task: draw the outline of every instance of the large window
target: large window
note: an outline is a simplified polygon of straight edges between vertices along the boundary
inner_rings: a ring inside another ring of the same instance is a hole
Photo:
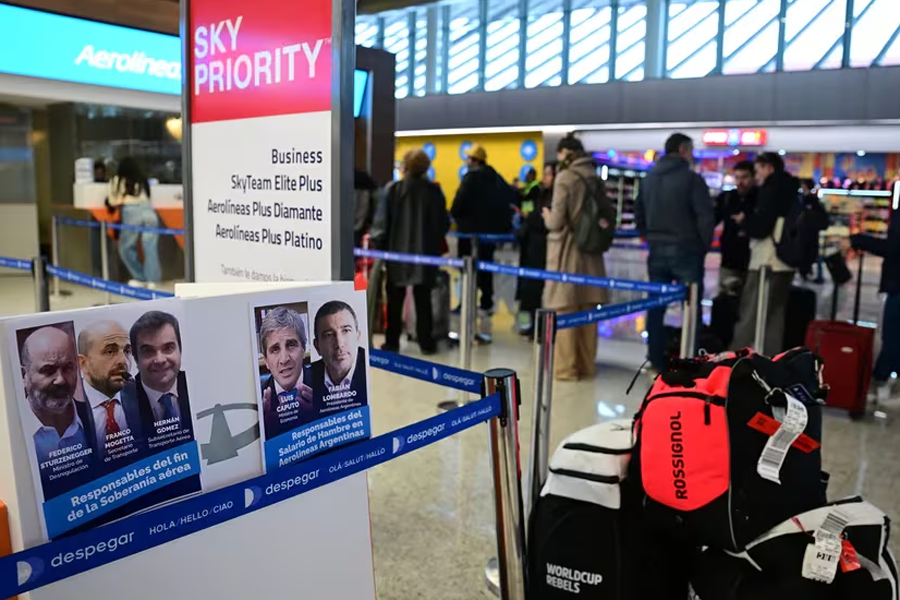
[[[377,44],[380,26],[378,16],[365,15],[363,16],[358,16],[355,23],[355,41],[356,45],[367,47],[375,47]]]
[[[615,51],[615,75],[617,79],[632,81],[644,79],[644,66],[647,10],[646,4],[627,0],[620,0],[619,7],[617,11],[617,43]]]
[[[778,47],[779,29],[778,24],[781,0],[725,0],[725,27],[723,47],[723,73],[730,74],[763,72],[773,70]]]
[[[413,94],[417,96],[422,96],[426,94],[427,76],[427,63],[428,57],[427,53],[428,37],[429,33],[428,28],[428,9],[419,9],[414,12],[415,33],[414,40],[414,65]]]
[[[900,8],[897,0],[854,0],[854,24],[851,40],[850,65],[854,67],[883,66],[900,64]]]
[[[666,71],[668,76],[673,78],[702,77],[715,71],[717,58],[717,39],[719,15],[719,0],[670,0],[668,8]]]
[[[396,67],[395,92],[397,98],[403,98],[409,95],[410,89],[409,67],[411,58],[410,45],[409,13],[405,11],[395,11],[384,15],[384,49],[394,54]]]
[[[479,28],[479,7],[477,2],[465,2],[450,5],[450,43],[448,57],[447,91],[452,94],[466,93],[477,89],[479,82],[478,72],[480,63],[479,48],[480,41]]]
[[[525,83],[526,87],[534,87],[546,85],[560,85],[562,81],[562,56],[564,25],[562,0],[530,0],[529,5],[529,14],[526,33],[526,66]]]
[[[609,81],[609,68],[612,10],[607,0],[572,0],[570,21],[570,37],[568,83],[603,83]]]
[[[487,28],[487,43],[485,69],[485,90],[490,91],[506,88],[517,87],[519,74],[519,60],[520,54],[519,47],[521,36],[521,21],[519,17],[519,0],[494,0],[488,3],[489,11],[489,18]]]
[[[793,0],[789,5],[786,13],[784,65],[784,70],[807,70],[825,68],[841,68],[843,52],[843,36],[845,28],[846,8],[847,0]]]

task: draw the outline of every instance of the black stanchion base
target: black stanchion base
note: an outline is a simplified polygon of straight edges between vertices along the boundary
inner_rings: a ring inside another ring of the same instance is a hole
[[[445,400],[437,404],[437,408],[439,412],[447,412],[459,408],[463,404],[455,400]]]

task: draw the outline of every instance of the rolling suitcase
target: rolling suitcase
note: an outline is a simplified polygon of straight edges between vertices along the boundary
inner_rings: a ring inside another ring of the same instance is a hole
[[[435,275],[435,283],[431,293],[433,328],[432,326],[433,338],[438,343],[448,339],[450,331],[450,275],[445,271],[439,269]],[[405,327],[408,337],[412,341],[416,341],[416,321],[415,306],[411,287],[407,292],[404,308],[405,320]]]
[[[814,290],[796,286],[792,286],[789,291],[785,320],[783,348],[788,349],[799,347],[804,345],[809,324],[815,320],[817,311],[817,296]]]
[[[860,418],[865,414],[866,404],[873,366],[875,328],[858,326],[862,277],[863,273],[863,256],[860,254],[857,276],[853,323],[836,321],[838,286],[835,286],[831,320],[821,320],[810,323],[806,336],[806,346],[819,355],[824,361],[823,378],[829,389],[826,405],[847,410],[852,418]]]

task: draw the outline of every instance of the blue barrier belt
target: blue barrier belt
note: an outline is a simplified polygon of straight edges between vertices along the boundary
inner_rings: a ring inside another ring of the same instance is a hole
[[[678,291],[683,289],[681,285],[666,284],[629,280],[596,277],[571,273],[565,273],[505,265],[480,261],[477,266],[478,270],[517,277],[599,287],[620,290],[662,294]]]
[[[47,269],[48,274],[70,282],[123,296],[143,300],[151,300],[174,297],[172,293],[161,291],[147,290],[109,281],[48,264]]]
[[[32,271],[33,267],[31,261],[0,256],[0,267],[22,270],[27,271]]]
[[[447,232],[449,237],[456,237],[460,239],[470,239],[477,238],[478,241],[492,243],[500,243],[517,242],[518,240],[517,236],[512,233],[501,234],[487,233],[463,233],[456,231]]]
[[[651,297],[643,300],[639,300],[606,306],[599,309],[560,315],[557,318],[557,329],[565,329],[603,321],[667,305],[684,299],[684,291],[679,291]]]
[[[501,411],[500,394],[488,397],[383,435],[353,444],[292,466],[280,468],[268,474],[213,491],[69,537],[0,558],[0,597],[9,598],[186,536],[332,483],[434,443],[500,415]],[[19,572],[31,575],[19,585]]]
[[[184,235],[184,230],[178,229],[163,228],[142,226],[128,225],[129,224],[108,222],[107,227],[111,229],[118,230],[131,231],[145,233],[156,233],[162,235]]]
[[[73,219],[65,217],[56,217],[56,221],[60,224],[92,228],[99,228],[100,224],[99,222],[83,220]]]
[[[426,265],[442,267],[444,266],[461,268],[465,265],[462,259],[454,258],[448,258],[437,256],[420,255],[396,252],[388,252],[375,250],[355,248],[354,255],[360,257],[366,257],[385,260],[392,262],[397,262]]]
[[[427,361],[371,348],[369,361],[371,366],[398,374],[455,389],[480,395],[483,376],[479,373]]]

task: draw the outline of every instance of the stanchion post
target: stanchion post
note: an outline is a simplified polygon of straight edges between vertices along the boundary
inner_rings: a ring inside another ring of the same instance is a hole
[[[49,312],[50,308],[49,289],[47,284],[45,258],[39,255],[33,259],[32,265],[32,269],[35,297],[35,304],[36,312]]]
[[[109,258],[108,245],[109,237],[108,232],[107,223],[105,220],[100,222],[100,234],[101,238],[100,242],[101,254],[101,277],[106,281],[110,281],[109,268]],[[111,304],[112,299],[110,292],[106,292],[106,304]]]
[[[756,313],[754,344],[754,349],[760,353],[764,352],[768,308],[769,276],[769,266],[764,266],[759,269],[758,290]]]
[[[680,358],[690,358],[694,356],[696,352],[696,336],[698,323],[700,302],[699,293],[699,284],[695,282],[690,284],[689,283],[687,296],[682,304],[683,308],[682,329],[680,353]]]
[[[52,262],[54,266],[59,267],[59,242],[58,219],[57,215],[53,215],[51,221],[51,241],[52,245],[51,254]],[[60,281],[58,277],[53,277],[53,293],[54,297],[59,297],[60,293]]]
[[[556,312],[548,309],[537,309],[534,320],[534,404],[529,468],[526,482],[524,516],[528,518],[546,480],[548,471],[550,423],[551,414],[556,330]]]
[[[471,370],[472,352],[472,347],[474,340],[475,307],[477,287],[476,280],[476,255],[463,257],[464,264],[461,274],[461,308],[460,312],[459,367],[466,370]],[[463,391],[460,398],[463,403],[468,400],[467,395]]]
[[[494,490],[498,552],[498,558],[488,563],[485,574],[488,586],[498,591],[501,600],[525,600],[525,528],[521,484],[521,466],[518,442],[518,418],[521,401],[519,384],[515,371],[507,369],[493,369],[484,374],[483,388],[485,397],[499,392],[501,396],[501,415],[489,422],[491,460]]]

